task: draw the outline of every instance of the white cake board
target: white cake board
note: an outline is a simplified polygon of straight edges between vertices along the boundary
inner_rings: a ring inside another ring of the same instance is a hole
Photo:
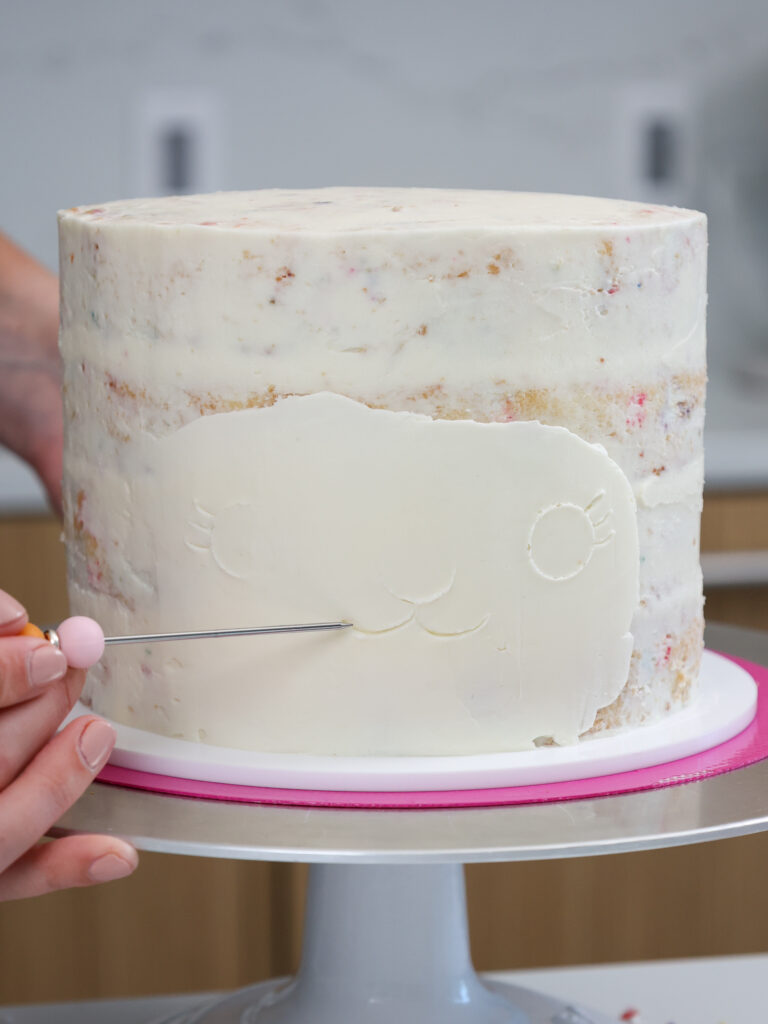
[[[639,728],[604,733],[570,747],[543,747],[519,752],[449,757],[341,757],[294,754],[266,754],[208,745],[161,736],[114,722],[118,739],[109,763],[123,768],[200,781],[304,790],[382,792],[466,790],[553,783],[615,774],[666,763],[710,749],[740,733],[753,720],[757,703],[757,686],[749,674],[737,664],[713,652],[704,651],[697,699],[689,706],[656,723]],[[69,717],[90,712],[80,702]]]

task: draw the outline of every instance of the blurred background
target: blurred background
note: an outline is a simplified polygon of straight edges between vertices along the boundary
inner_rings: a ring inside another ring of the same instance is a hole
[[[768,6],[764,0],[647,0],[642,5],[605,0],[386,0],[215,0],[68,0],[0,0],[0,227],[52,268],[56,265],[56,209],[163,192],[352,184],[446,186],[598,194],[700,208],[710,216],[710,384],[706,440],[707,484],[703,529],[709,617],[768,629]],[[0,908],[0,1003],[226,987],[294,969],[299,948],[303,871],[290,865],[251,865],[146,855],[137,877],[97,892],[75,892]],[[476,867],[468,871],[473,942],[479,967],[504,967],[768,950],[768,891],[758,883],[768,844],[759,836],[696,848],[554,864]],[[26,602],[38,621],[59,621],[66,613],[63,558],[57,528],[34,477],[8,453],[0,452],[0,584]]]
[[[0,35],[0,226],[52,268],[56,262],[55,210],[63,207],[166,192],[351,184],[389,184],[551,191],[605,195],[700,208],[709,214],[711,233],[710,366],[707,475],[710,487],[768,480],[768,253],[768,8],[763,0],[652,0],[641,5],[594,0],[481,0],[465,5],[452,0],[282,0],[168,0],[131,2],[29,0],[23,4],[2,0]],[[5,459],[5,507],[43,507],[35,482]]]

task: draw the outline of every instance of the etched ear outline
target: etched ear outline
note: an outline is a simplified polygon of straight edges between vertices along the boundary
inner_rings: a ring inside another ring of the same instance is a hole
[[[201,551],[210,550],[212,541],[212,533],[215,520],[215,515],[202,507],[197,500],[192,499],[196,517],[189,517],[185,522],[187,529],[185,533],[185,545],[194,551]]]
[[[248,579],[260,568],[248,543],[256,529],[253,522],[255,507],[247,502],[236,501],[214,513],[203,507],[197,500],[193,499],[194,513],[185,520],[184,544],[192,551],[209,554],[215,564],[226,574],[237,579]]]
[[[612,527],[613,511],[605,491],[601,490],[584,507],[570,502],[556,503],[540,511],[535,520],[528,535],[527,552],[530,565],[539,576],[554,582],[562,582],[572,579],[584,570],[589,563],[596,548],[604,546],[611,542],[616,533]]]

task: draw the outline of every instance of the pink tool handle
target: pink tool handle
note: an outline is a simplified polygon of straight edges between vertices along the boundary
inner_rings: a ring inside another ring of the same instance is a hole
[[[85,616],[74,616],[63,621],[58,627],[56,631],[59,641],[59,645],[65,656],[70,667],[85,669],[89,668],[98,662],[105,650],[105,640],[103,631],[97,622]]]

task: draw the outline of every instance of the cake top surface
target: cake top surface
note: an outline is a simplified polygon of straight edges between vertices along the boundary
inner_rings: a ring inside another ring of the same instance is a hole
[[[548,230],[657,226],[704,219],[704,215],[690,210],[612,199],[556,194],[495,191],[410,188],[336,187],[298,190],[273,189],[113,201],[96,206],[82,206],[59,212],[63,221],[74,219],[85,222],[167,227],[201,226],[221,229],[244,228],[263,232],[336,233],[491,229]]]

